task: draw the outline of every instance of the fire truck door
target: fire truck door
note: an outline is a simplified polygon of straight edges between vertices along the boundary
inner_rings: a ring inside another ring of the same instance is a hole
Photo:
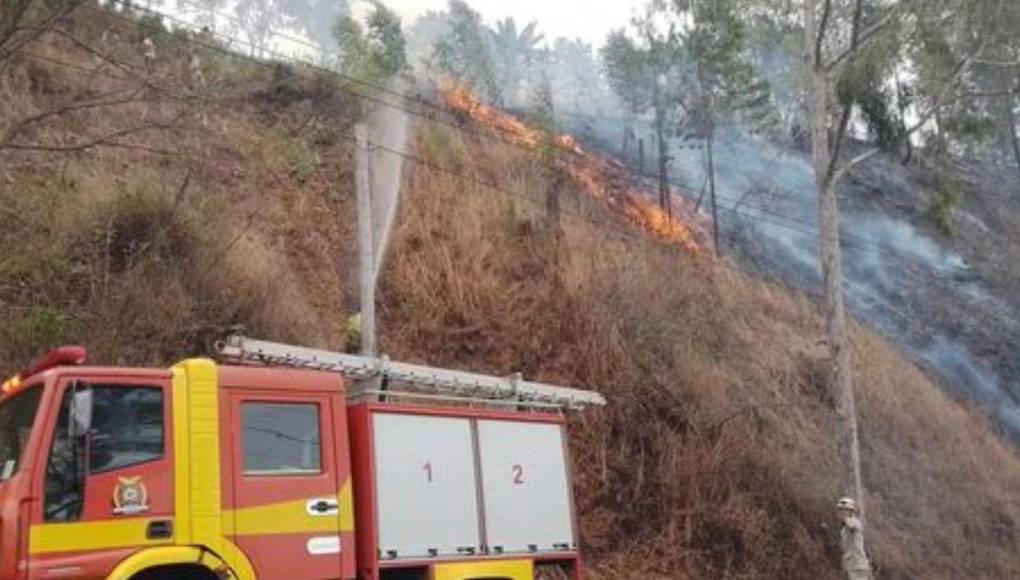
[[[335,406],[330,395],[275,392],[260,391],[250,393],[234,392],[229,410],[233,439],[233,534],[236,543],[250,559],[259,578],[315,579],[340,577],[342,544],[341,531],[339,463],[334,444],[338,429]]]
[[[30,578],[56,577],[103,578],[126,556],[140,548],[172,543],[174,539],[172,432],[167,380],[162,379],[131,381],[120,379],[114,381],[93,381],[63,380],[58,388],[59,413],[49,430],[48,460],[37,468],[38,494],[41,499],[30,530],[31,569],[28,574]],[[91,424],[87,435],[72,436],[69,430],[72,402],[76,392],[90,392],[92,401]]]

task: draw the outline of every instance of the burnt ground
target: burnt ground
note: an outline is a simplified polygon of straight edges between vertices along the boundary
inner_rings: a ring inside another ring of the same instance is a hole
[[[953,396],[982,408],[1015,438],[1020,438],[1020,250],[1020,181],[1014,168],[997,166],[975,158],[931,162],[917,159],[905,167],[896,156],[879,155],[852,170],[840,185],[847,301],[856,318],[881,331],[946,387]],[[816,296],[820,291],[816,201],[808,154],[804,149],[734,135],[721,137],[715,150],[720,229],[724,255],[746,271]],[[705,182],[703,152],[689,142],[677,141],[672,145],[671,181],[679,192],[697,199]],[[591,119],[576,128],[588,135],[587,144],[624,160],[638,174],[639,160],[620,152],[620,127]],[[861,152],[865,144],[849,143],[846,156]],[[646,158],[645,173],[651,170]]]
[[[994,414],[1003,413],[995,396],[982,392],[995,386],[1015,402],[1020,396],[1020,272],[1020,188],[1014,168],[996,166],[972,159],[937,168],[912,166],[906,168],[890,158],[879,158],[856,169],[848,179],[843,192],[844,204],[852,210],[883,213],[911,225],[962,260],[945,269],[932,268],[930,262],[905,253],[893,259],[897,275],[910,282],[905,291],[896,294],[891,306],[911,318],[898,324],[910,349],[931,348],[939,336],[966,346],[977,369],[968,369],[965,361],[937,360],[947,354],[923,353],[922,358],[940,374],[951,391],[960,395],[978,391],[978,400]],[[940,228],[931,210],[933,196],[948,188],[959,198],[948,213],[948,228]]]

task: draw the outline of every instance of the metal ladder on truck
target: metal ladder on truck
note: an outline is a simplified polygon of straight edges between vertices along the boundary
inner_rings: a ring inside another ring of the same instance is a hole
[[[519,374],[509,377],[500,377],[392,361],[385,356],[380,358],[360,356],[252,339],[239,335],[232,335],[216,346],[220,357],[229,362],[283,366],[341,373],[354,382],[356,387],[348,394],[353,398],[376,396],[382,398],[395,397],[480,403],[488,405],[503,405],[539,409],[568,410],[605,405],[605,398],[597,392],[557,386],[523,380]],[[397,385],[411,390],[400,391],[392,389]]]

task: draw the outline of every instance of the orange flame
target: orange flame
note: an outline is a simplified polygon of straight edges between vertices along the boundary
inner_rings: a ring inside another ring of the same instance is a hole
[[[701,240],[705,239],[704,231],[695,223],[699,220],[685,199],[676,196],[670,213],[651,201],[651,196],[639,187],[631,172],[618,162],[586,151],[574,137],[567,133],[554,136],[553,142],[565,155],[557,155],[557,164],[571,176],[582,190],[617,210],[641,230],[694,253],[700,253]],[[505,139],[516,144],[536,148],[543,142],[544,131],[530,127],[517,118],[484,103],[468,89],[456,83],[447,83],[442,92],[447,107],[464,115],[474,122],[502,134]],[[685,215],[690,222],[679,221],[675,215]]]
[[[538,146],[543,136],[541,131],[529,127],[515,117],[506,114],[487,105],[480,100],[465,87],[451,83],[444,93],[446,103],[449,108],[464,113],[477,123],[507,134],[516,142],[522,144],[534,147]]]

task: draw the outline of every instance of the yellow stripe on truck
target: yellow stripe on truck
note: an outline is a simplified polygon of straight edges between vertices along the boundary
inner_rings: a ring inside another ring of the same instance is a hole
[[[181,520],[181,542],[204,544],[215,538],[222,536],[220,527],[221,497],[218,369],[212,361],[198,359],[185,361],[174,369],[175,440],[175,480],[176,508]]]
[[[179,528],[177,539],[178,543],[201,545],[219,555],[230,567],[239,580],[252,580],[256,578],[253,567],[242,551],[224,536],[231,530],[223,527],[220,469],[219,374],[215,362],[205,359],[191,359],[178,364],[173,369],[174,446],[175,452],[175,510]]]
[[[152,540],[146,540],[146,531],[151,519],[106,520],[76,523],[43,524],[32,526],[30,530],[30,554],[34,555],[88,551],[132,547],[154,546],[172,543],[172,538]]]
[[[309,515],[306,508],[307,500],[301,499],[285,502],[262,505],[239,509],[234,512],[223,510],[224,528],[236,524],[234,534],[240,536],[301,533],[307,532],[320,533],[337,533],[337,520],[332,517],[321,517]],[[350,532],[354,531],[353,497],[349,479],[337,495],[340,532]]]
[[[511,580],[533,580],[534,567],[532,560],[515,560],[511,561],[487,561],[441,564],[437,564],[434,569],[434,580],[467,580],[497,578]]]

